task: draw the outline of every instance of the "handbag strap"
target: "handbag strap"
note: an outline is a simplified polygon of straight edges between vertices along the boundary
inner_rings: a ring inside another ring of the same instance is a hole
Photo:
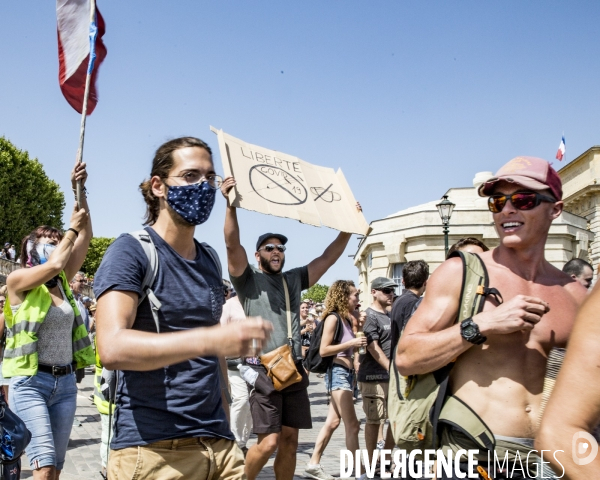
[[[291,312],[289,292],[287,283],[285,278],[282,273],[282,277],[284,289],[286,305],[287,328],[288,336],[288,340],[292,343],[292,335],[291,316]]]

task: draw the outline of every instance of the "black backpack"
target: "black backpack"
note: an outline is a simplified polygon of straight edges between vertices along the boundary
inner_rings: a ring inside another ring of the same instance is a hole
[[[306,354],[303,364],[304,366],[309,372],[322,374],[327,372],[332,366],[335,355],[322,358],[320,352],[320,348],[325,321],[325,320],[319,322],[311,338],[310,346]],[[342,320],[340,316],[335,312],[330,312],[337,317],[337,323],[332,344],[339,344],[343,335]]]

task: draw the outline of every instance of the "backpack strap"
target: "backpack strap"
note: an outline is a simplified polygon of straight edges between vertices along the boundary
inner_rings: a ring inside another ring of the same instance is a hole
[[[471,318],[482,311],[485,303],[485,298],[491,294],[499,304],[503,303],[503,298],[499,291],[495,288],[489,288],[489,278],[487,270],[484,263],[477,254],[459,251],[455,251],[449,258],[460,257],[463,263],[463,276],[459,307],[458,317],[457,321],[460,323],[465,320]]]
[[[340,315],[336,312],[332,312],[330,313],[337,317],[337,321],[336,326],[333,338],[333,344],[338,344],[340,343],[343,336],[343,328],[342,321],[343,321]]]
[[[159,263],[156,248],[152,240],[150,235],[145,229],[128,233],[139,242],[148,260],[148,265],[142,283],[142,294],[138,300],[138,308],[147,297],[149,301],[153,318],[156,326],[157,333],[160,333],[158,312],[162,306],[161,303],[155,295],[152,288],[158,272]]]

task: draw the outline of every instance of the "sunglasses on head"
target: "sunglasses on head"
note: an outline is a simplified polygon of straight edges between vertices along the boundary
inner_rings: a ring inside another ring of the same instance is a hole
[[[378,290],[385,294],[388,295],[395,292],[395,289],[391,287],[385,287],[387,288],[382,288]]]
[[[286,246],[281,244],[277,245],[271,244],[267,244],[260,248],[259,247],[259,251],[264,249],[267,252],[271,252],[276,249],[280,252],[285,252],[286,248]]]
[[[509,199],[515,209],[525,211],[530,210],[538,206],[542,202],[556,203],[556,199],[534,192],[517,192],[511,195],[500,195],[502,194],[493,195],[488,198],[488,208],[493,213],[500,213],[503,209]]]

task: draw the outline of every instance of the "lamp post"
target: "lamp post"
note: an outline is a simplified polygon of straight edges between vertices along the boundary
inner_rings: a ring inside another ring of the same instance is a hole
[[[443,230],[445,242],[445,255],[447,255],[449,247],[448,245],[449,223],[455,204],[448,200],[448,196],[444,195],[441,202],[436,205],[443,224]]]

